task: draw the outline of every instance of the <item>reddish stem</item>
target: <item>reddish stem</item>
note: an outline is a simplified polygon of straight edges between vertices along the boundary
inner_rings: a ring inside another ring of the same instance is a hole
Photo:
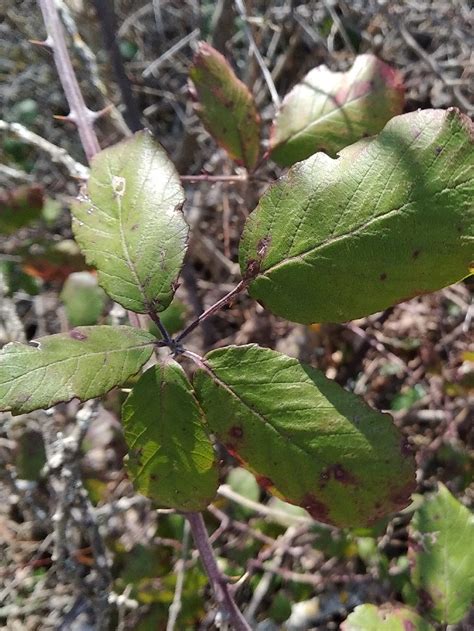
[[[93,127],[93,122],[97,115],[87,108],[80,89],[68,52],[63,29],[54,0],[39,0],[39,5],[42,13],[48,36],[47,43],[51,44],[58,73],[64,92],[70,108],[70,113],[67,118],[76,124],[82,145],[88,161],[101,149]]]
[[[245,280],[241,280],[235,287],[222,298],[207,309],[196,319],[187,326],[177,337],[175,341],[179,343],[186,337],[203,321],[225,306],[227,304],[239,293],[247,286],[247,282]]]
[[[203,565],[211,583],[217,603],[223,611],[227,613],[229,623],[234,631],[251,631],[251,628],[238,608],[229,590],[229,586],[225,578],[220,571],[217,565],[203,518],[201,513],[186,513],[185,516],[190,525],[191,531]]]

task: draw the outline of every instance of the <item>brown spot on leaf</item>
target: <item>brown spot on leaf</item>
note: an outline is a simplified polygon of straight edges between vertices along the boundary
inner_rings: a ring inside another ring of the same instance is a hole
[[[411,495],[415,488],[415,480],[413,479],[400,489],[395,489],[390,496],[390,501],[392,504],[392,509],[395,513],[396,509],[400,510],[404,508],[408,505],[410,501]]]
[[[316,520],[326,523],[331,523],[327,506],[322,502],[313,496],[312,494],[308,493],[303,497],[300,505],[307,510],[310,515]]]
[[[436,147],[435,151],[436,155],[439,155],[441,153],[442,149],[442,148],[443,147],[439,146],[437,147]]]
[[[69,336],[74,339],[80,341],[87,339],[87,335],[86,335],[78,330],[77,329],[73,329],[69,332]]]
[[[229,435],[234,438],[241,439],[244,434],[242,427],[236,425],[231,427],[229,431]]]
[[[385,281],[387,279],[387,275],[385,272],[379,275],[381,276],[379,277],[381,281]]]
[[[268,235],[261,238],[257,244],[257,254],[260,260],[264,257],[266,253],[271,242],[271,237],[272,236]]]
[[[419,249],[415,249],[412,254],[412,258],[415,260],[419,257],[421,250]]]
[[[431,596],[426,590],[422,589],[421,589],[416,593],[418,593],[418,597],[420,606],[421,609],[425,611],[430,611],[433,607],[433,600]]]
[[[245,280],[249,280],[254,278],[259,274],[260,270],[260,261],[254,259],[250,259],[247,263],[245,271],[243,276]]]
[[[344,485],[357,485],[358,483],[357,478],[349,471],[340,464],[338,463],[329,466],[321,472],[320,477],[320,488],[324,488],[328,482],[331,478],[339,482]]]

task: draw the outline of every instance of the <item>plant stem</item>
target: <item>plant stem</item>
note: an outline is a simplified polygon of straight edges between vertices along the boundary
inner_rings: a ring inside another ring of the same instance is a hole
[[[48,43],[52,44],[57,71],[70,108],[70,114],[68,118],[76,123],[81,141],[88,161],[101,150],[93,126],[93,121],[98,116],[87,108],[81,93],[68,52],[57,10],[54,0],[39,0],[41,10],[48,34]],[[217,602],[221,608],[226,613],[234,631],[252,631],[234,601],[225,578],[218,568],[201,513],[187,513],[186,516],[204,567],[214,591]],[[195,328],[201,322],[221,308],[230,301],[232,297],[244,289],[247,283],[243,279],[234,289],[207,310],[185,329],[175,342],[179,342]],[[172,342],[158,315],[152,311],[148,314],[158,327],[163,336],[164,342]],[[134,313],[130,320],[133,325],[140,326],[139,318]]]
[[[203,518],[201,513],[186,513],[185,516],[190,525],[191,531],[203,565],[208,576],[214,592],[216,600],[221,609],[227,614],[229,624],[234,631],[251,631],[251,628],[238,608],[229,590],[228,583],[218,568],[210,542]]]
[[[81,142],[88,161],[101,149],[93,127],[93,121],[97,118],[97,114],[88,109],[83,98],[68,52],[63,29],[54,0],[38,0],[48,35],[47,43],[52,46],[56,66],[61,83],[70,108],[68,119],[74,122],[77,126]]]
[[[159,317],[154,311],[150,310],[148,314],[151,319],[155,324],[159,330],[166,345],[170,345],[172,342],[171,336],[169,334],[166,328]]]
[[[47,43],[53,50],[55,62],[60,80],[71,112],[67,118],[76,124],[84,151],[89,162],[95,154],[100,151],[100,146],[92,124],[98,115],[90,110],[86,105],[71,62],[57,8],[54,0],[39,0],[39,2],[48,36]],[[171,343],[171,339],[158,315],[150,310],[149,315],[159,329],[166,344]],[[132,325],[140,327],[138,316],[129,311],[129,318]]]
[[[247,281],[241,280],[237,285],[222,298],[207,309],[196,319],[187,326],[177,337],[175,341],[178,343],[182,341],[186,337],[203,321],[221,309],[233,299],[233,297],[243,291],[247,285]]]

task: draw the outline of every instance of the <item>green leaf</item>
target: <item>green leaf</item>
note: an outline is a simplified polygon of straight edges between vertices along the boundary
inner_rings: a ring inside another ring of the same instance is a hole
[[[188,228],[181,211],[184,195],[177,172],[163,149],[146,130],[97,154],[92,161],[90,178],[82,199],[73,206],[73,231],[88,263],[98,269],[99,282],[111,297],[126,308],[137,312],[160,311],[166,308],[172,300],[187,244]]]
[[[339,526],[362,526],[375,521],[382,516],[407,505],[414,483],[414,462],[390,417],[372,410],[357,397],[326,378],[322,373],[283,354],[253,345],[238,347],[231,346],[213,351],[206,356],[205,364],[197,371],[194,379],[196,391],[211,429],[226,448],[254,473],[259,484],[282,499],[305,508],[314,519]]]
[[[96,326],[76,328],[64,334],[58,334],[37,339],[35,346],[15,342],[6,345],[0,353],[0,410],[23,413],[42,408],[49,408],[57,403],[77,398],[83,401],[102,395],[115,386],[123,384],[131,375],[135,374],[150,357],[156,339],[149,333],[127,326]]]
[[[143,374],[123,405],[123,420],[129,453],[127,468],[132,481],[139,492],[161,504],[185,511],[201,511],[214,499],[218,484],[217,464],[213,446],[203,425],[202,412],[193,394],[191,385],[181,367],[173,361],[162,365],[155,365]]]
[[[259,155],[260,127],[260,118],[255,105],[253,97],[246,85],[237,78],[226,59],[207,43],[201,42],[189,73],[193,83],[198,101],[197,112],[207,130],[221,146],[225,148],[232,158],[250,169],[256,166]]]
[[[23,186],[8,190],[4,189],[0,191],[0,233],[8,235],[12,234],[22,227],[39,218],[43,207],[44,198],[42,186],[37,185]]]
[[[65,307],[66,314],[69,324],[73,327],[83,325],[91,325],[96,324],[103,312],[106,302],[106,296],[102,289],[98,286],[96,277],[92,274],[88,272],[78,272],[70,275],[64,285],[60,297]]]
[[[447,624],[455,624],[462,619],[474,601],[474,515],[463,505],[440,482],[438,492],[428,497],[416,512],[410,524],[410,539],[412,543],[409,553],[412,570],[412,582],[418,590],[423,603],[430,611],[431,616],[438,621]]]
[[[387,604],[380,607],[370,604],[364,604],[356,607],[355,609],[341,625],[341,631],[434,631],[434,627],[424,620],[414,611],[406,607]]]
[[[362,141],[344,149],[336,161],[320,153],[296,165],[263,196],[257,208],[247,220],[240,247],[240,262],[243,274],[250,282],[249,293],[276,314],[300,323],[341,322],[368,315],[420,294],[434,291],[468,276],[470,262],[474,260],[474,214],[472,206],[474,153],[472,149],[472,122],[455,108],[447,110],[423,110],[394,118],[376,138]]]
[[[272,128],[270,141],[271,157],[282,166],[289,166],[312,155],[318,150],[333,156],[342,148],[353,143],[363,137],[378,133],[390,119],[403,111],[404,93],[401,75],[395,70],[371,54],[365,54],[357,57],[351,69],[346,72],[332,72],[324,65],[313,69],[287,94],[277,115]]]

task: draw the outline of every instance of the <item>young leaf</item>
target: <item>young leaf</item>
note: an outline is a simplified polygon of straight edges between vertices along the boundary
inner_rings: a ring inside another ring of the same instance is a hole
[[[123,384],[129,376],[135,374],[150,357],[156,339],[149,333],[127,326],[94,326],[76,328],[64,334],[58,334],[37,339],[36,346],[14,342],[6,345],[0,353],[0,410],[24,413],[41,408],[48,408],[59,402],[68,401],[73,398],[85,400],[102,395],[115,386]]]
[[[434,291],[468,276],[470,262],[474,260],[474,214],[472,205],[474,153],[472,149],[473,125],[468,118],[452,107],[448,110],[423,110],[394,118],[376,138],[362,141],[344,149],[336,161],[320,153],[292,167],[286,176],[269,189],[247,221],[240,247],[240,262],[243,275],[250,280],[249,293],[276,314],[300,323],[341,322],[371,314],[414,296]]]
[[[260,128],[260,118],[255,105],[253,97],[246,85],[237,78],[229,64],[223,56],[208,44],[201,42],[190,71],[190,77],[193,83],[198,101],[197,112],[206,128],[219,144],[226,149],[230,156],[250,170],[256,165],[259,154]]]
[[[424,620],[414,611],[406,607],[386,604],[380,607],[370,604],[364,604],[356,607],[355,609],[341,625],[341,631],[434,631],[434,627]]]
[[[455,624],[463,618],[474,601],[474,515],[452,495],[444,485],[440,484],[438,492],[430,497],[426,497],[424,503],[416,512],[410,524],[410,538],[412,542],[409,553],[412,563],[412,581],[422,597],[422,601],[429,610],[431,616],[439,622],[446,624]]]
[[[92,161],[90,178],[82,199],[73,206],[73,231],[88,263],[97,268],[99,282],[111,297],[126,308],[139,313],[164,310],[172,300],[187,244],[188,228],[181,211],[184,196],[179,177],[173,165],[162,148],[146,130],[97,154]]]
[[[0,233],[9,235],[41,216],[44,200],[43,188],[38,185],[33,185],[29,186],[21,186],[11,190],[0,190]]]
[[[211,429],[228,450],[256,475],[259,484],[282,499],[303,507],[317,520],[339,526],[364,526],[389,513],[407,505],[414,483],[414,462],[390,417],[372,410],[357,397],[326,378],[322,373],[283,354],[253,345],[239,347],[231,346],[213,351],[206,356],[205,366],[197,371],[194,380],[195,388]]]
[[[129,453],[127,468],[131,479],[139,492],[161,504],[185,511],[201,511],[214,499],[218,484],[218,477],[215,452],[202,423],[202,413],[192,391],[192,387],[181,367],[173,361],[162,365],[155,365],[142,375],[123,405],[123,420]]]
[[[371,54],[365,54],[357,57],[351,69],[347,72],[332,72],[324,65],[313,69],[287,94],[277,115],[271,132],[270,145],[272,158],[282,166],[289,166],[312,155],[318,150],[333,156],[342,148],[364,137],[378,133],[389,120],[403,111],[404,93],[401,75],[395,70]]]

